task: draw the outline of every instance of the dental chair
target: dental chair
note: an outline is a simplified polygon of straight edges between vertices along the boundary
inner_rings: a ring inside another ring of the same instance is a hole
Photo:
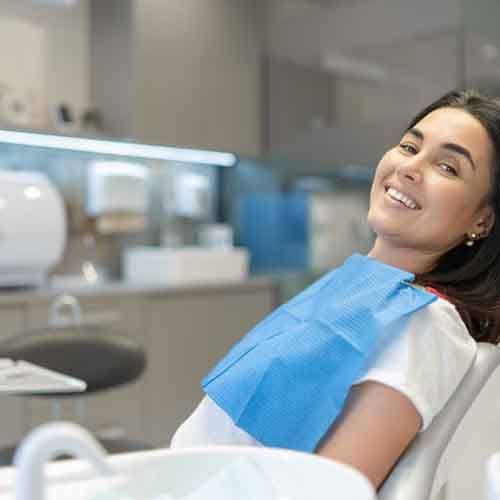
[[[487,424],[487,420],[496,422],[496,426],[500,428],[500,405],[488,405],[488,412],[474,408],[474,403],[495,370],[500,364],[500,347],[485,343],[478,343],[477,355],[471,367],[448,402],[426,431],[420,433],[400,459],[379,491],[378,500],[427,500],[442,498],[441,493],[445,491],[446,483],[459,454],[467,454],[475,437],[474,432],[479,426]],[[474,424],[470,425],[470,420],[475,418]],[[497,399],[500,400],[500,391]]]
[[[484,493],[483,500],[500,500],[500,453],[496,453],[488,459],[486,467],[486,471],[484,485]]]

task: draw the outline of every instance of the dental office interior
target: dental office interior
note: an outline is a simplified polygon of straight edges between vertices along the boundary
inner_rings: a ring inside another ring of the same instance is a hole
[[[284,450],[209,448],[193,452],[169,450],[170,438],[204,395],[199,383],[229,348],[266,315],[354,253],[366,254],[375,238],[366,222],[371,179],[379,159],[418,110],[452,88],[474,86],[497,95],[500,91],[500,4],[484,0],[29,0],[0,0],[0,390],[2,397],[0,436],[0,499],[303,499],[307,498],[459,500],[500,497],[487,495],[487,481],[500,481],[500,471],[491,460],[500,449],[500,381],[493,362],[460,388],[431,428],[416,439],[377,493],[361,474],[335,462]]]

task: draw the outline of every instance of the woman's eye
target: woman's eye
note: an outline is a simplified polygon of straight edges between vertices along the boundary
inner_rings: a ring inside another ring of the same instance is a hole
[[[456,176],[458,175],[458,172],[456,168],[448,164],[444,163],[440,163],[439,166],[442,170],[451,175]]]
[[[401,149],[411,154],[417,154],[418,152],[417,148],[412,144],[410,143],[402,143],[399,145]]]

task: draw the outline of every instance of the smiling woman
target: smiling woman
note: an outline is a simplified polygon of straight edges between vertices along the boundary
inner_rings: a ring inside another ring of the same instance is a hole
[[[474,338],[496,342],[500,291],[500,200],[499,196],[500,128],[500,103],[472,91],[452,91],[425,109],[413,120],[400,141],[381,158],[372,186],[368,220],[377,237],[369,256],[354,255],[255,326],[201,382],[206,395],[190,417],[180,426],[171,443],[174,447],[219,444],[233,444],[290,448],[317,453],[357,467],[378,488],[410,442],[441,410],[469,368],[477,350]]]
[[[405,133],[400,143],[386,153],[380,161],[372,187],[370,209],[367,219],[377,235],[376,243],[370,255],[418,274],[431,270],[439,257],[466,240],[468,234],[480,234],[482,238],[486,237],[494,220],[493,208],[486,200],[490,191],[494,155],[493,146],[486,131],[478,120],[463,110],[450,108],[440,108],[428,114]]]
[[[378,236],[370,255],[416,272],[416,283],[437,289],[453,303],[475,339],[498,343],[500,334],[498,320],[500,297],[500,196],[500,106],[498,101],[470,90],[451,92],[426,108],[413,119],[399,143],[385,154],[379,164],[372,188],[371,203],[368,220]],[[419,205],[417,212],[394,217],[388,215],[387,210],[398,188],[399,192],[413,199]]]

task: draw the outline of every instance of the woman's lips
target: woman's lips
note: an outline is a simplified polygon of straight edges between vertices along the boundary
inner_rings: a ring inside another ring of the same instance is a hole
[[[403,191],[394,187],[390,185],[386,185],[384,188],[385,194],[385,198],[391,202],[391,205],[408,209],[409,210],[420,210],[421,207],[414,198]]]

